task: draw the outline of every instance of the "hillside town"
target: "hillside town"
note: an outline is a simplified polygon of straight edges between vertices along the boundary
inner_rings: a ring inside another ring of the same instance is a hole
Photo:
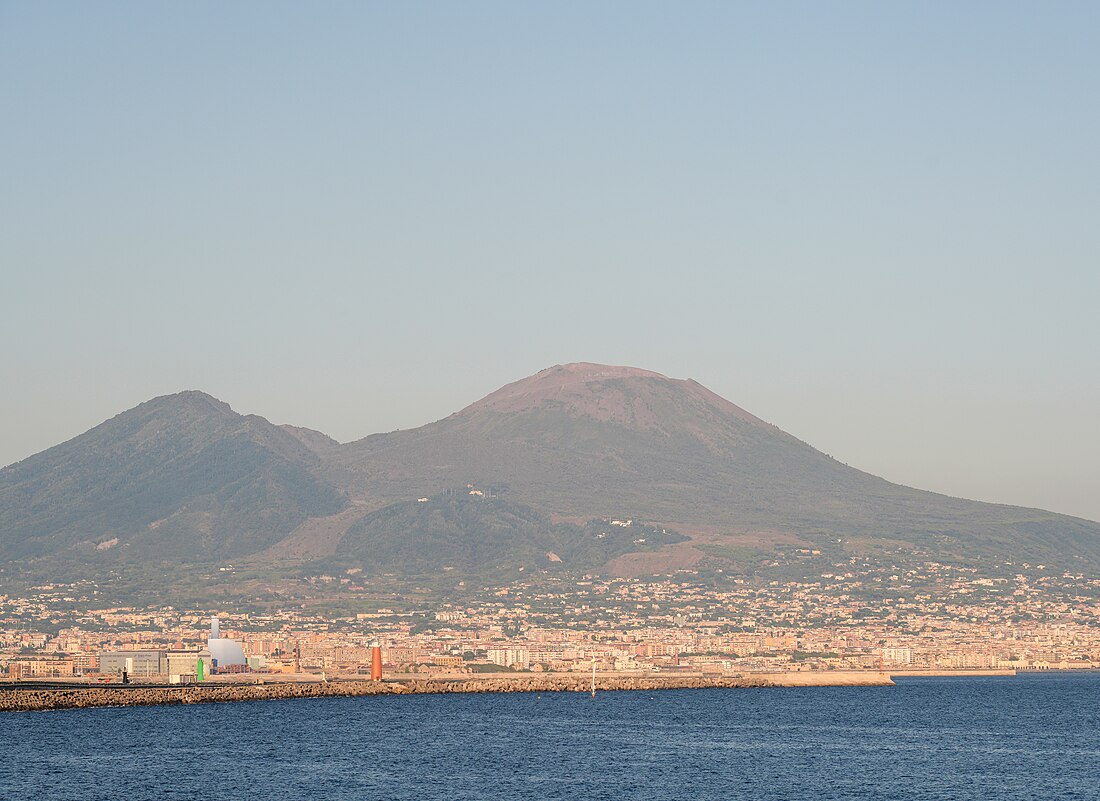
[[[0,596],[0,679],[89,677],[112,681],[128,668],[128,679],[194,680],[198,661],[219,672],[329,676],[369,674],[372,644],[380,643],[387,674],[438,676],[518,671],[545,672],[587,671],[736,673],[758,671],[884,670],[892,672],[952,670],[1059,670],[1100,668],[1100,580],[1028,564],[1004,564],[994,579],[970,569],[929,562],[895,572],[854,557],[810,582],[726,577],[719,582],[688,571],[646,580],[619,578],[542,579],[498,588],[487,587],[472,600],[425,603],[416,607],[380,606],[340,617],[304,606],[279,610],[95,608],[90,585],[43,585],[22,598]],[[210,651],[215,641],[240,644],[240,658],[219,666]],[[224,637],[211,640],[210,617],[218,615]]]

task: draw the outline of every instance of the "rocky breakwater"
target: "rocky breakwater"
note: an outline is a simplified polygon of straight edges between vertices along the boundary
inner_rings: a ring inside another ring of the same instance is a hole
[[[513,674],[507,675],[450,679],[415,679],[375,682],[362,680],[290,681],[260,684],[231,682],[180,686],[78,686],[59,688],[35,689],[10,687],[0,689],[0,712],[68,709],[111,706],[165,705],[287,699],[415,694],[477,693],[590,692],[592,678],[583,674]],[[793,686],[877,686],[894,684],[886,675],[868,672],[823,672],[791,674],[780,673],[734,676],[605,675],[596,677],[596,690],[601,691],[650,691],[680,689],[788,687]]]
[[[227,683],[165,687],[119,686],[94,686],[58,689],[0,689],[0,712],[46,710],[115,706],[169,705],[245,701],[400,694],[410,692],[403,684],[362,681],[342,681],[338,682],[284,682],[264,684]]]
[[[798,672],[750,673],[735,675],[604,674],[597,674],[595,683],[597,691],[644,691],[682,689],[841,686],[891,686],[895,683],[886,674],[870,671],[808,671]],[[416,679],[407,677],[401,681],[411,693],[496,693],[519,692],[589,692],[593,682],[589,674],[546,673],[542,674],[508,674],[463,678]]]
[[[592,684],[590,676],[567,674],[542,674],[533,676],[503,676],[487,678],[472,678],[468,680],[413,680],[406,683],[408,690],[415,693],[511,693],[534,692],[590,692]],[[774,685],[766,679],[754,677],[713,677],[623,676],[596,676],[596,687],[597,691],[615,691],[765,687]]]

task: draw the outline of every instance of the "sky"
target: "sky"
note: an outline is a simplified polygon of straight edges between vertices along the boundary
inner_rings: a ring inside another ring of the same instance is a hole
[[[0,465],[22,460],[153,396],[197,388],[274,422],[310,426],[344,441],[442,418],[502,385],[557,363],[584,361],[630,365],[690,378],[848,464],[905,484],[958,496],[1100,516],[1100,3],[734,3],[40,3],[0,2]]]

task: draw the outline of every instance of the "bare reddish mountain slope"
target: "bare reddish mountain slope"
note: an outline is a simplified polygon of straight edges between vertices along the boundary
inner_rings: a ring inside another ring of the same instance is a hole
[[[416,429],[374,436],[338,447],[326,456],[326,476],[369,509],[467,484],[495,488],[512,499],[559,517],[580,520],[596,517],[631,516],[675,526],[718,548],[723,542],[738,547],[750,540],[766,549],[777,542],[793,540],[826,544],[855,541],[903,543],[946,554],[986,553],[1050,553],[1049,543],[1057,539],[1067,553],[1100,561],[1100,526],[1040,511],[966,501],[900,486],[840,463],[696,383],[633,368],[579,363],[552,367],[504,387],[443,420]]]

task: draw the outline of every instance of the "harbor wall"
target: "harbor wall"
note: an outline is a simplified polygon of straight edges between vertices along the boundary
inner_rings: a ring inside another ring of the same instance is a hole
[[[418,694],[468,693],[590,692],[591,677],[568,674],[541,674],[541,675],[470,677],[458,680],[420,679],[397,681],[338,680],[259,683],[234,682],[171,686],[71,685],[47,688],[20,688],[12,686],[0,688],[0,712],[70,709],[111,706],[170,705],[286,699]],[[793,687],[802,686],[885,686],[893,683],[888,676],[874,672],[830,671],[817,673],[748,674],[736,677],[596,676],[596,691],[652,691],[680,689]]]

